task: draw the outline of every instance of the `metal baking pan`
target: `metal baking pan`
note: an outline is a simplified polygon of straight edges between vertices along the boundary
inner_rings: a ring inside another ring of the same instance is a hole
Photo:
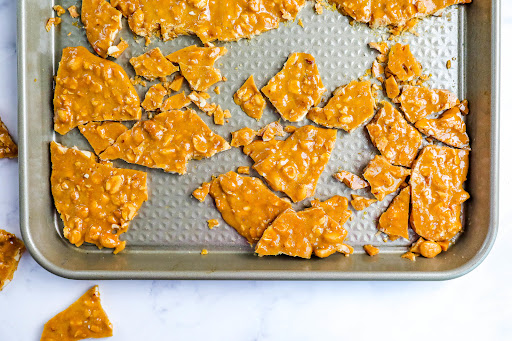
[[[440,17],[429,17],[415,27],[420,36],[406,33],[399,40],[408,43],[427,73],[433,74],[429,84],[433,87],[446,88],[469,100],[471,112],[467,120],[472,146],[469,176],[466,186],[472,197],[465,205],[464,232],[454,246],[434,259],[418,259],[414,263],[400,258],[407,247],[408,241],[383,242],[382,235],[376,236],[376,221],[389,203],[392,196],[362,212],[354,212],[353,219],[345,225],[350,234],[348,242],[357,249],[353,256],[333,255],[326,259],[301,260],[283,256],[258,258],[242,237],[223,222],[210,199],[202,204],[189,196],[194,189],[213,174],[220,174],[253,163],[239,150],[233,149],[206,160],[190,162],[188,175],[180,176],[149,169],[150,199],[143,206],[125,237],[128,242],[126,250],[118,255],[91,246],[75,247],[62,237],[62,223],[55,210],[50,190],[50,165],[49,144],[51,140],[91,150],[76,129],[62,137],[53,131],[53,79],[64,47],[81,45],[90,48],[78,20],[64,14],[62,25],[48,33],[44,28],[46,20],[54,15],[52,5],[59,4],[66,8],[80,1],[20,0],[18,7],[18,78],[20,149],[20,214],[21,228],[28,250],[41,266],[60,276],[78,279],[194,279],[441,280],[460,276],[474,269],[490,251],[497,232],[498,201],[499,37],[500,18],[499,0],[478,0],[469,5],[451,7]],[[323,81],[329,93],[337,87],[363,75],[377,55],[367,47],[368,42],[381,40],[385,32],[372,30],[361,24],[350,25],[350,19],[327,9],[321,16],[314,13],[310,1],[300,13],[304,28],[293,22],[282,24],[280,28],[248,40],[222,44],[230,51],[217,62],[228,81],[221,84],[221,95],[212,94],[212,100],[232,112],[233,118],[225,126],[214,126],[209,117],[201,116],[214,131],[229,139],[230,132],[245,126],[256,128],[279,118],[269,105],[260,123],[250,119],[233,102],[232,95],[250,74],[254,74],[257,85],[261,87],[279,70],[291,52],[309,52],[316,58]],[[360,172],[376,152],[363,127],[349,135],[340,131],[332,157],[322,176],[315,196],[323,201],[334,194],[349,196],[351,191],[330,177],[337,168]],[[143,39],[134,42],[125,20],[122,35],[132,46],[116,61],[133,75],[128,59],[145,51]],[[200,41],[193,37],[180,37],[165,43],[155,38],[149,48],[158,46],[166,53]],[[382,252],[376,257],[367,257],[361,247],[369,243],[379,246]],[[222,225],[214,230],[207,229],[206,220],[218,218]],[[117,167],[143,168],[118,161]],[[199,255],[202,248],[208,249],[208,256]],[[446,69],[446,63],[450,58],[453,67]],[[146,89],[139,88],[141,97]]]

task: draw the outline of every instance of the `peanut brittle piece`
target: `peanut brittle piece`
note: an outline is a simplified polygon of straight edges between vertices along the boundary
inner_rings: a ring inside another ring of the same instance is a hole
[[[372,42],[368,43],[369,47],[376,50],[381,54],[386,55],[389,53],[389,47],[386,41],[383,41],[379,42]]]
[[[80,15],[77,10],[77,7],[74,5],[73,5],[68,8],[68,12],[69,12],[71,17],[74,18],[78,18]]]
[[[263,111],[266,106],[266,102],[261,93],[257,87],[254,81],[253,75],[251,75],[245,82],[236,92],[233,97],[236,104],[240,106],[245,113],[249,116],[259,121],[263,115]]]
[[[244,38],[248,38],[278,27],[280,22],[294,19],[304,4],[305,0],[280,0],[248,1],[244,0],[174,1],[150,0],[111,0],[112,5],[120,9],[127,18],[132,31],[141,36],[148,37],[154,34],[161,36],[164,41],[172,39],[180,35],[196,34],[204,44],[217,40],[224,41],[234,41]]]
[[[235,131],[231,133],[232,135],[231,146],[234,147],[246,146],[252,143],[257,135],[257,132],[250,128],[246,127],[242,128],[242,129]]]
[[[165,77],[170,75],[179,70],[179,68],[172,63],[162,54],[161,50],[157,47],[137,57],[130,58],[130,63],[133,67],[137,75],[145,78],[151,81],[156,78]]]
[[[285,120],[295,122],[302,120],[306,115],[311,107],[318,105],[325,90],[314,57],[306,53],[294,53],[289,56],[282,70],[273,77],[261,90]]]
[[[358,176],[350,172],[342,170],[334,174],[333,177],[339,181],[342,182],[348,187],[353,190],[356,190],[368,187],[369,185],[367,182]]]
[[[116,9],[108,2],[104,0],[82,0],[81,13],[81,19],[85,29],[88,41],[99,56],[106,58],[108,54],[109,48],[113,46],[116,37],[122,27],[121,19],[122,17],[122,13]]]
[[[396,77],[399,81],[409,81],[414,79],[420,76],[422,72],[422,66],[416,59],[410,50],[410,46],[397,43],[391,47],[389,52],[388,59],[387,70]]]
[[[185,64],[191,66],[213,66],[216,60],[227,53],[227,47],[199,47],[195,45],[191,45],[168,55],[166,58],[170,61],[177,64]]]
[[[180,110],[159,113],[152,119],[136,123],[132,128],[121,135],[114,144],[101,153],[100,158],[106,160],[122,159],[127,162],[141,165],[152,168],[160,168],[171,173],[185,174],[187,164],[190,159],[200,159],[207,158],[230,148],[229,144],[220,136],[212,132],[209,128],[193,110],[180,111]]]
[[[392,74],[385,80],[384,87],[385,85],[386,94],[390,99],[394,99],[399,96],[400,92],[400,90],[395,78]]]
[[[426,258],[434,258],[443,251],[443,247],[441,245],[442,242],[438,242],[426,240],[420,236],[417,241],[410,246],[409,252],[415,254],[415,255],[419,254]]]
[[[398,100],[401,104],[401,108],[409,122],[414,123],[419,120],[432,114],[438,112],[454,107],[457,103],[457,96],[453,93],[447,90],[431,89],[419,86],[413,86],[405,85],[402,90],[402,94],[398,98]]]
[[[269,141],[273,139],[277,136],[281,137],[285,136],[285,132],[283,127],[282,126],[279,122],[280,121],[275,121],[265,126],[258,131],[257,135],[262,137],[263,142],[264,141]]]
[[[336,252],[347,253],[351,253],[351,248],[347,247],[343,242],[347,235],[347,231],[327,215],[323,209],[319,208],[311,208],[298,212],[288,209],[279,215],[264,232],[256,247],[256,253],[260,256],[285,254],[289,256],[298,257],[309,259],[313,253],[318,257],[323,258],[328,256]]]
[[[369,163],[364,171],[363,175],[370,185],[372,194],[381,202],[388,194],[395,192],[411,173],[411,170],[403,167],[394,166],[384,157],[380,155],[376,155]]]
[[[113,327],[101,305],[99,288],[95,285],[76,301],[66,309],[55,316],[45,324],[41,338],[41,341],[67,340],[71,341],[93,338],[103,338],[113,336]]]
[[[11,136],[7,128],[0,118],[0,158],[13,158],[17,157],[18,153],[18,149]]]
[[[224,125],[227,121],[228,118],[231,118],[231,114],[229,110],[225,109],[227,110],[222,109],[220,105],[217,105],[213,113],[214,120],[214,124],[219,125]]]
[[[217,107],[217,105],[210,103],[206,101],[207,97],[202,95],[207,95],[207,93],[197,93],[196,91],[192,91],[188,96],[189,99],[202,111],[206,113],[210,116],[211,116]]]
[[[170,82],[169,88],[170,90],[178,92],[176,91],[179,91],[181,89],[183,84],[184,78],[183,76],[175,76],[171,83]]]
[[[318,200],[314,200],[311,202],[311,206],[321,208],[325,211],[328,216],[337,222],[341,226],[349,219],[352,213],[348,208],[348,199],[342,196],[336,195],[329,199],[322,202]]]
[[[20,260],[22,255],[25,250],[24,243],[13,234],[10,233],[1,229],[0,230],[0,291],[9,283],[12,281],[14,273],[17,269]]]
[[[190,105],[191,101],[189,97],[186,95],[184,91],[182,92],[174,95],[167,98],[164,102],[161,108],[162,111],[178,110]]]
[[[291,207],[290,203],[278,197],[267,188],[259,178],[241,176],[233,172],[229,172],[214,179],[210,189],[210,194],[214,200],[217,208],[225,221],[252,244],[257,242],[272,221],[285,210]]]
[[[468,151],[445,147],[429,145],[422,150],[414,164],[410,181],[412,206],[410,219],[411,225],[415,232],[426,239],[434,241],[442,241],[451,239],[462,229],[461,216],[461,204],[468,199],[469,195],[462,187],[467,175],[468,167]]]
[[[395,165],[411,167],[412,163],[417,155],[422,142],[421,134],[404,119],[401,113],[397,110],[388,102],[384,102],[384,106],[378,112],[372,121],[365,126],[374,145],[388,161]]]
[[[200,187],[193,191],[192,196],[201,202],[204,202],[206,198],[209,193],[211,187],[211,183],[213,182],[204,182],[206,183],[202,183],[202,184]]]
[[[254,141],[247,145],[243,147],[243,152],[247,155],[252,158],[255,163],[259,163],[259,162],[276,153],[283,147],[284,141],[279,140],[275,140],[265,141],[257,140],[259,141]]]
[[[407,239],[409,238],[408,233],[409,212],[410,198],[410,185],[402,190],[393,200],[385,212],[380,216],[377,228],[388,235],[392,241],[400,237]]]
[[[374,99],[372,94],[370,81],[353,81],[346,85],[338,88],[334,91],[333,96],[324,108],[313,108],[308,114],[308,118],[317,124],[328,127],[342,129],[350,133],[374,115]]]
[[[397,26],[404,26],[413,19],[423,17],[434,14],[451,5],[458,4],[470,3],[472,0],[435,0],[429,1],[397,0],[329,0],[333,3],[337,5],[339,10],[344,14],[348,15],[357,21],[367,23],[372,27],[381,27],[390,25]]]
[[[65,134],[75,127],[88,122],[109,120],[116,121],[139,120],[141,116],[140,100],[127,74],[120,66],[115,63],[93,55],[85,47],[69,47],[64,49],[57,74],[54,98],[54,128],[60,134]]]
[[[147,111],[155,111],[161,108],[163,104],[164,97],[166,96],[168,92],[160,82],[150,87],[146,94],[143,102],[142,103],[142,107]]]
[[[250,173],[250,167],[248,166],[241,166],[237,168],[237,173],[242,174],[249,175]]]
[[[108,55],[114,58],[119,58],[122,53],[129,47],[129,45],[126,41],[121,38],[121,41],[117,45],[109,47],[107,51]]]
[[[51,17],[53,18],[49,18],[46,23],[45,26],[46,31],[48,32],[50,31],[52,27],[56,27],[61,24],[62,20],[60,17]]]
[[[439,118],[433,119],[420,119],[415,123],[415,127],[424,134],[432,137],[448,145],[458,148],[469,149],[469,138],[466,132],[466,125],[462,117],[458,108],[454,107],[444,112]]]
[[[125,247],[126,241],[120,241],[120,235],[128,230],[129,223],[136,215],[143,202],[148,199],[146,173],[128,169],[114,168],[111,163],[98,163],[95,157],[92,153],[72,148],[67,148],[57,143],[51,142],[51,160],[52,164],[51,187],[55,205],[64,223],[64,237],[79,248],[84,242],[92,243],[99,247],[114,248],[114,254],[122,251]]]
[[[287,194],[295,203],[314,195],[318,180],[328,162],[336,140],[336,130],[319,128],[308,125],[297,129],[288,139],[283,142],[278,150],[261,160],[256,161],[252,168],[262,175],[274,190],[281,191]],[[248,154],[254,159],[253,155]]]
[[[361,211],[365,209],[377,201],[376,199],[366,198],[362,196],[351,194],[352,198],[351,202],[350,202],[353,208],[358,211]]]
[[[129,129],[121,123],[117,122],[105,122],[101,123],[93,122],[87,123],[89,124],[79,126],[79,129],[82,134],[87,140],[93,149],[96,154],[98,155],[110,146],[116,141],[119,136]]]
[[[180,63],[180,71],[182,75],[187,81],[192,89],[198,91],[205,91],[213,85],[218,82],[222,80],[222,76],[220,70],[210,66],[197,66]]]
[[[364,251],[370,256],[372,256],[372,257],[376,255],[380,252],[379,248],[376,247],[370,244],[368,244],[363,246]]]

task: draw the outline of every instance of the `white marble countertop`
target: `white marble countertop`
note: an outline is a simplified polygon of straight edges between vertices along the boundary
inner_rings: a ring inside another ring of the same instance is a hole
[[[379,340],[413,339],[418,340],[434,338],[480,340],[512,340],[512,301],[510,255],[510,242],[512,238],[512,201],[507,193],[512,192],[512,177],[505,175],[512,171],[512,158],[507,146],[512,146],[512,134],[501,131],[501,170],[500,231],[494,248],[482,265],[462,278],[443,282],[282,282],[234,281],[77,281],[60,278],[44,270],[25,252],[13,282],[0,293],[0,341],[39,340],[43,325],[46,321],[75,300],[92,285],[99,283],[104,306],[114,325],[114,337],[108,340],[155,340],[163,338],[173,340],[304,340],[309,339],[342,340],[359,340],[363,335],[372,336],[380,335]],[[0,116],[17,140],[16,55],[16,1],[0,1],[0,75]],[[18,210],[18,168],[16,160],[0,160],[0,227],[20,236]],[[508,61],[512,59],[512,1],[503,0],[502,60],[508,62],[502,65],[502,103],[501,128],[506,129],[512,126],[508,100],[512,91],[512,65]]]

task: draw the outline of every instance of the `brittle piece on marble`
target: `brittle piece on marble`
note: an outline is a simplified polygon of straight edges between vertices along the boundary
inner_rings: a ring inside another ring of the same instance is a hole
[[[0,118],[0,158],[13,158],[17,157],[18,153],[18,147],[14,142],[7,128]]]
[[[12,281],[14,273],[17,269],[20,260],[22,255],[25,250],[25,244],[13,234],[6,231],[0,229],[0,292],[8,284]]]
[[[66,309],[55,316],[45,324],[41,338],[41,341],[68,340],[79,340],[93,338],[103,338],[113,336],[113,327],[101,305],[98,286],[94,286],[76,301]]]

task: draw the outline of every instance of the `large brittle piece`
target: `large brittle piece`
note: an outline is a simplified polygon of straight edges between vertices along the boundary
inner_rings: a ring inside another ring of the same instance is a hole
[[[75,127],[88,122],[111,120],[117,121],[136,120],[141,118],[140,100],[124,69],[115,63],[96,56],[90,53],[85,47],[65,47],[58,69],[53,103],[54,107],[54,128],[60,134],[65,134]]]
[[[104,151],[99,157],[107,160],[122,159],[128,162],[154,168],[160,168],[166,171],[185,175],[188,161],[192,159],[200,159],[207,158],[230,148],[229,144],[220,136],[212,132],[209,128],[193,110],[181,111],[177,110],[163,112],[157,115],[152,119],[136,123],[131,129],[119,136],[115,143]]]

